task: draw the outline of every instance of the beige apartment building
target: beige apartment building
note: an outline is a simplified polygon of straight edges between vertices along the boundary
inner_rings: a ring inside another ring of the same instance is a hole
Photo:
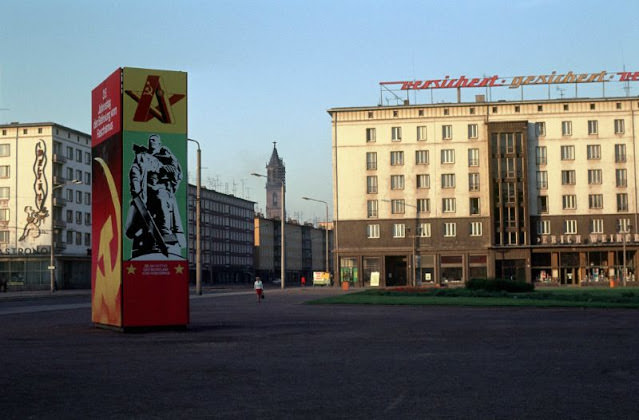
[[[356,286],[372,286],[458,284],[476,277],[497,277],[560,285],[627,283],[634,282],[639,238],[637,231],[637,124],[638,98],[618,98],[533,100],[462,103],[335,108],[328,110],[332,123],[335,241],[334,258],[341,280],[349,280]]]

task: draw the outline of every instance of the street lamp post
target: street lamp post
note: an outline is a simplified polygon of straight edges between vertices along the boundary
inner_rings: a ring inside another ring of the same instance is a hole
[[[285,186],[284,181],[280,180],[279,181],[281,184],[281,289],[285,289]],[[252,177],[253,176],[264,178],[269,178],[265,175],[256,173],[251,173]]]
[[[329,274],[329,246],[328,242],[329,238],[328,231],[328,203],[325,201],[308,197],[301,197],[305,200],[313,201],[317,202],[324,203],[326,212],[325,225],[325,272]]]
[[[199,141],[192,139],[187,140],[196,143],[197,147],[197,156],[196,179],[196,294],[200,295],[202,294],[201,279],[201,227],[200,223],[201,215],[201,151]]]
[[[54,293],[56,289],[55,284],[55,224],[53,212],[53,192],[58,189],[70,184],[82,184],[82,181],[75,179],[74,180],[68,181],[58,185],[54,185],[51,191],[52,192],[51,197],[52,202],[51,211],[51,233],[50,256],[50,263],[49,267],[50,273],[50,292]]]

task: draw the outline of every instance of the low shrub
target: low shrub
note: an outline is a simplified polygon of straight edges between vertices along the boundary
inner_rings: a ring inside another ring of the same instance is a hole
[[[522,293],[534,291],[534,286],[533,284],[520,281],[515,281],[502,279],[474,278],[465,283],[466,288],[470,290],[502,291],[510,293]]]

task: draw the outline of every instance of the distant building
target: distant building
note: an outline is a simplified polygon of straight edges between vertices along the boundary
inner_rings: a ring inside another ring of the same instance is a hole
[[[272,154],[268,164],[266,167],[267,171],[266,196],[266,217],[274,219],[281,219],[282,206],[284,203],[284,198],[282,195],[282,189],[284,189],[284,195],[285,193],[286,171],[283,161],[279,156],[276,147],[275,141]]]
[[[638,127],[639,104],[636,98],[584,98],[485,102],[483,96],[479,102],[339,108],[330,109],[333,137],[334,211],[336,222],[336,261],[341,277],[363,287],[378,279],[380,286],[461,283],[475,277],[497,277],[564,285],[603,284],[623,278],[624,267],[628,283],[634,281],[639,243],[637,191],[639,180],[637,169],[638,140],[634,127]]]
[[[51,246],[54,241],[54,252],[55,282],[58,288],[89,288],[91,279],[90,262],[91,242],[91,182],[92,178],[91,141],[90,135],[55,123],[46,122],[42,123],[15,123],[0,125],[0,275],[9,281],[9,290],[34,289],[50,289],[50,267]]]
[[[248,283],[253,282],[254,274],[253,262],[254,220],[254,202],[205,188],[201,188],[200,194],[201,200],[201,250],[202,284],[213,284]],[[191,281],[195,283],[196,253],[196,189],[195,185],[189,185],[188,196],[189,264]]]

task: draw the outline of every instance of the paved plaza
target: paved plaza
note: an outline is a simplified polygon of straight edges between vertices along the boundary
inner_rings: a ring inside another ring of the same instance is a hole
[[[250,289],[214,290],[191,298],[191,323],[187,329],[122,333],[95,328],[91,323],[88,293],[61,294],[51,297],[6,298],[0,295],[1,390],[0,405],[3,419],[80,418],[356,419],[478,418],[483,419],[629,419],[639,417],[639,310],[363,306],[303,304],[308,300],[344,292],[338,289],[266,289],[266,299],[259,305]]]

